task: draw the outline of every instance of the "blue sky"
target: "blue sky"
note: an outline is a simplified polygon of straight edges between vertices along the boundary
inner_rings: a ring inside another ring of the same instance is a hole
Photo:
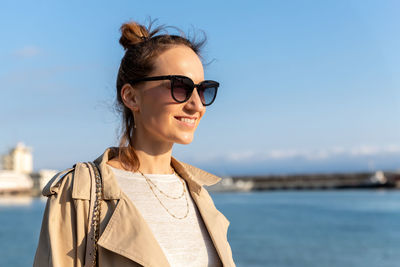
[[[1,48],[0,53],[0,124],[0,153],[4,153],[20,140],[34,148],[35,169],[49,168],[62,169],[70,166],[77,161],[89,161],[101,154],[107,146],[117,145],[120,120],[113,108],[116,76],[123,50],[118,43],[120,25],[132,19],[144,23],[147,17],[157,18],[160,24],[175,25],[191,35],[194,29],[206,31],[208,41],[203,54],[205,62],[213,62],[205,68],[206,78],[220,81],[221,85],[216,102],[209,107],[197,131],[192,145],[175,145],[173,153],[177,158],[221,175],[372,170],[400,168],[400,38],[398,33],[400,1],[228,1],[207,1],[181,1],[2,1],[0,11]]]

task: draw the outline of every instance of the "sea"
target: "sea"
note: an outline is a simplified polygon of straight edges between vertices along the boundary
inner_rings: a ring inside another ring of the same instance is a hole
[[[215,205],[230,221],[228,236],[236,266],[306,267],[400,267],[400,190],[374,189],[364,190],[274,191],[239,193],[211,193]],[[0,266],[32,266],[45,205],[45,198],[0,197]]]

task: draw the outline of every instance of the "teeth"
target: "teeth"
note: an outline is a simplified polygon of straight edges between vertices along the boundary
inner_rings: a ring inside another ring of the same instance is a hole
[[[181,121],[186,122],[192,124],[194,124],[195,120],[195,119],[181,118],[178,119]]]

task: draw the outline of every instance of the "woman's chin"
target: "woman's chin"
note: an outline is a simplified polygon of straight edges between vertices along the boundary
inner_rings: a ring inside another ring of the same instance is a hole
[[[177,142],[178,144],[187,145],[191,143],[193,141],[191,140],[189,141],[185,141]]]
[[[191,136],[185,136],[181,138],[177,139],[175,143],[186,145],[186,144],[190,144],[193,140],[193,135],[189,135]]]

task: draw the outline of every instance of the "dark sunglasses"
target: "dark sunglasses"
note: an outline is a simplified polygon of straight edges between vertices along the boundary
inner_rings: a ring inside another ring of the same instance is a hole
[[[170,80],[171,86],[171,93],[172,97],[176,102],[181,103],[186,102],[191,96],[195,87],[196,88],[200,97],[201,101],[204,106],[208,106],[212,104],[216,97],[219,84],[218,82],[210,80],[206,80],[196,84],[188,77],[180,75],[169,75],[165,76],[161,76],[147,77],[133,80],[128,83],[132,85],[144,81]]]

